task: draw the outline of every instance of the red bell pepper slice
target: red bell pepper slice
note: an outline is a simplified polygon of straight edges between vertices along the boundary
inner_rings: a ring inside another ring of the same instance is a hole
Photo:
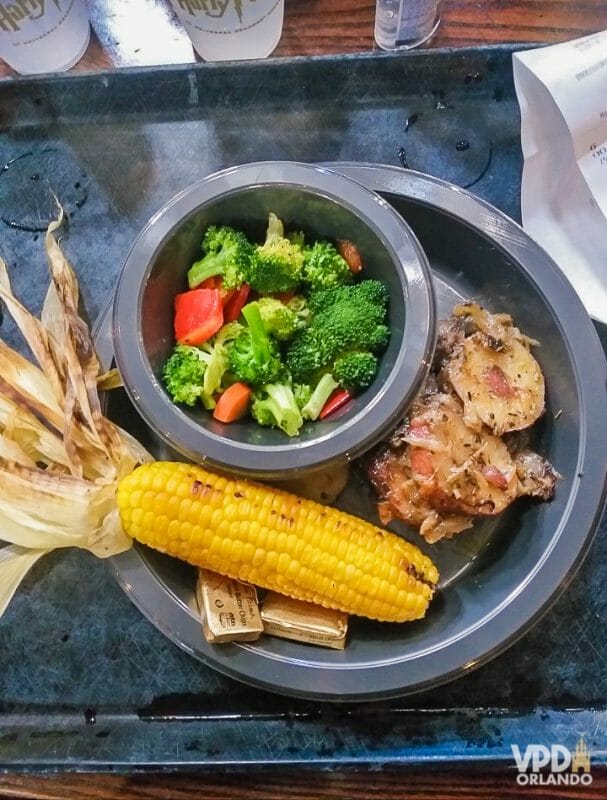
[[[211,276],[203,281],[203,282],[196,287],[198,289],[217,289],[221,288],[221,277]]]
[[[324,419],[338,410],[348,403],[352,396],[352,395],[348,390],[337,388],[330,396],[323,407],[319,415],[319,419]]]
[[[175,298],[174,333],[178,343],[188,345],[198,345],[204,343],[220,329],[223,324],[223,308],[220,289],[195,289],[179,294]]]
[[[237,289],[225,289],[223,285],[223,278],[220,276],[213,276],[208,278],[195,288],[202,289],[219,289],[223,306],[225,307],[236,293]]]
[[[224,322],[227,323],[237,320],[240,315],[241,311],[249,296],[251,287],[247,284],[243,283],[235,291],[227,302],[224,302]]]

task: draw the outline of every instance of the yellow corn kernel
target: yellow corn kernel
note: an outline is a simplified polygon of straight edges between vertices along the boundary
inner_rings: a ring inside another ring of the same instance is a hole
[[[438,580],[437,568],[418,548],[394,534],[341,511],[257,483],[217,476],[198,466],[181,463],[155,462],[138,468],[119,483],[117,499],[122,525],[127,534],[138,541],[162,552],[168,552],[194,565],[303,600],[356,615],[396,622],[418,619],[424,616]]]

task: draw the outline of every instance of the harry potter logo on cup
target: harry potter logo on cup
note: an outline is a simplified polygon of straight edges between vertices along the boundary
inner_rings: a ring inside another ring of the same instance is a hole
[[[43,18],[45,14],[47,6],[47,0],[15,0],[15,2],[9,3],[0,3],[0,31],[9,32],[17,32],[21,30],[20,23],[24,20],[28,19],[32,21]],[[58,10],[61,10],[60,0],[51,0]]]
[[[176,14],[189,36],[196,51],[204,60],[217,61],[265,58],[274,50],[281,38],[285,0],[170,0]]]
[[[210,17],[220,18],[224,16],[230,4],[231,0],[178,0],[179,6],[192,15],[202,13]],[[243,0],[233,0],[234,4],[234,9],[240,21],[242,21],[243,4]],[[255,2],[255,0],[249,0],[249,2]]]

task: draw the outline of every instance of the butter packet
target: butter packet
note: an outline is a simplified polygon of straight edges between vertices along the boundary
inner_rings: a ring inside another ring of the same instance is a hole
[[[274,592],[269,592],[264,599],[261,611],[261,616],[266,634],[311,644],[337,649],[345,649],[348,626],[348,617],[346,613],[326,608],[310,603],[293,599]]]
[[[241,641],[256,641],[264,630],[260,614],[255,587],[220,575],[208,570],[200,569],[196,589],[196,598],[201,612],[205,639],[212,643],[221,643]]]

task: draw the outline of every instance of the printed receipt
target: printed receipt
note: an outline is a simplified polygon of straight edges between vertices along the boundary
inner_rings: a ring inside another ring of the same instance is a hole
[[[521,212],[523,227],[555,260],[576,290],[587,310],[596,319],[607,324],[607,30],[574,41],[513,54],[514,83],[521,112],[521,142],[524,160],[521,190]]]

